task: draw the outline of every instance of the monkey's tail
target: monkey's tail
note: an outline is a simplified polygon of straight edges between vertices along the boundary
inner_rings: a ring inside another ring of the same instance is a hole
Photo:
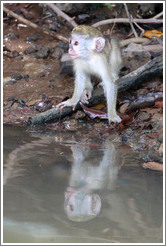
[[[114,75],[115,80],[119,78],[119,74],[120,70],[122,67],[122,61],[121,50],[119,42],[116,38],[111,38],[111,50],[109,60],[109,62],[111,66],[111,70],[113,77]]]

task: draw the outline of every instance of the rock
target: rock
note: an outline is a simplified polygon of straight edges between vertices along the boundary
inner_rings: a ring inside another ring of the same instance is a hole
[[[28,76],[30,75],[26,74],[22,76],[25,78],[23,79],[28,79],[30,77]]]
[[[58,46],[60,48],[64,49],[65,51],[66,52],[67,52],[69,47],[68,43],[62,42],[64,41],[59,41]]]
[[[16,81],[18,80],[13,80],[15,79],[11,80],[8,81],[8,83],[7,81],[5,85],[7,86],[12,85],[18,82]]]
[[[75,115],[75,119],[77,120],[82,119],[87,115],[83,112],[84,111],[78,110]]]
[[[152,17],[158,13],[162,11],[162,7],[160,3],[139,3],[138,5],[138,9],[137,13],[143,18],[148,18]],[[156,12],[156,9],[158,9],[158,12]]]
[[[6,40],[14,40],[19,38],[19,35],[14,33],[9,33],[5,35],[4,38]]]
[[[51,84],[50,86],[49,84],[49,88],[54,89],[55,87],[55,86]]]
[[[61,25],[56,22],[52,22],[54,23],[49,24],[49,30],[59,32],[60,26]]]
[[[43,112],[52,108],[52,105],[51,100],[45,99],[46,100],[36,102],[34,105],[34,109],[35,109],[40,112]]]
[[[44,72],[40,72],[38,75],[38,78],[41,78],[46,76]]]
[[[61,62],[60,67],[60,74],[66,74],[70,76],[74,76],[73,70],[73,66],[72,61],[64,61],[66,62]]]
[[[36,53],[35,57],[39,59],[41,58],[46,59],[48,57],[50,52],[50,48],[48,47],[43,46],[39,48],[37,53]]]
[[[31,45],[33,46],[28,47],[24,52],[26,55],[31,54],[37,51],[38,50],[36,45]]]
[[[83,24],[88,20],[92,17],[91,16],[87,14],[81,14],[77,16],[77,21],[79,24]]]
[[[50,50],[52,50],[48,47],[46,47],[42,45],[33,45],[29,47],[23,52],[27,55],[35,53],[34,54],[34,56],[39,59],[42,58],[44,59],[48,57],[50,53]]]
[[[72,120],[67,120],[63,122],[65,129],[72,131],[76,131],[78,127],[78,122],[74,119],[70,119]]]
[[[151,114],[145,111],[141,111],[137,114],[136,119],[137,120],[138,120],[142,122],[142,121],[146,121],[150,120],[151,116]]]
[[[84,13],[89,7],[90,4],[86,3],[56,3],[56,6],[62,10],[63,11],[71,15],[80,13]]]
[[[36,37],[26,37],[26,42],[33,43],[31,42],[35,42],[40,38]]]
[[[55,47],[55,48],[52,54],[51,55],[52,58],[55,59],[60,59],[64,53],[64,50],[63,49],[59,47]]]
[[[19,52],[15,50],[14,50],[11,52],[11,56],[14,57],[15,57],[19,56]]]
[[[20,80],[24,78],[25,77],[21,74],[13,73],[11,76],[12,79],[16,80]]]
[[[9,102],[10,101],[14,101],[16,99],[12,96],[8,98],[7,101]]]

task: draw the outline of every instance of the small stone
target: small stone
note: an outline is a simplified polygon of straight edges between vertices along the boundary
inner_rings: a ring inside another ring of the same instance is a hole
[[[40,72],[38,75],[38,78],[45,77],[46,76],[44,72]]]
[[[56,22],[52,22],[54,23],[49,24],[49,30],[59,32],[59,28],[60,28],[59,24]]]
[[[18,82],[16,81],[18,80],[11,79],[13,80],[8,80],[10,81],[6,82],[6,86],[12,85]]]
[[[4,38],[6,40],[14,40],[19,38],[19,35],[14,33],[9,33],[5,35]]]
[[[13,51],[12,52],[12,57],[16,57],[19,56],[19,52],[15,50]]]
[[[49,84],[49,88],[54,89],[54,85],[51,84],[50,86]]]
[[[33,46],[28,47],[24,52],[26,55],[34,53],[37,51],[37,46],[35,45],[31,45]]]
[[[58,46],[58,47],[63,49],[63,50],[67,51],[69,47],[68,43],[62,42],[64,41],[59,41]]]
[[[22,76],[25,78],[23,79],[28,79],[30,77],[28,76],[30,75],[26,74]]]
[[[12,96],[8,98],[7,101],[9,102],[10,101],[14,101],[16,99]]]
[[[60,74],[66,74],[70,76],[73,76],[74,75],[73,70],[73,66],[71,61],[64,61],[66,62],[61,62],[60,69]]]
[[[62,48],[58,47],[56,47],[51,55],[52,58],[55,59],[60,59],[64,53],[64,50]]]
[[[136,117],[136,120],[142,121],[146,121],[150,120],[151,116],[152,115],[144,111],[140,111]]]
[[[50,49],[51,48],[47,47],[42,46],[42,47],[38,49],[38,51],[35,56],[37,59],[44,58],[42,59],[46,59],[49,55],[50,51]]]
[[[15,80],[19,80],[23,79],[24,76],[21,74],[13,73],[11,76],[11,78]]]
[[[26,37],[26,42],[33,43],[31,42],[36,42],[39,38],[38,37],[34,38],[36,37]]]
[[[77,120],[82,119],[87,115],[82,111],[78,110],[75,115],[75,119]]]

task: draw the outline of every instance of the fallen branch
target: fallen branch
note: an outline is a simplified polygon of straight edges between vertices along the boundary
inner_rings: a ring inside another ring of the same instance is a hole
[[[126,46],[131,43],[145,44],[149,44],[151,42],[148,38],[136,37],[134,38],[130,38],[123,40],[120,41],[120,46],[122,49],[125,45]]]
[[[73,20],[74,19],[70,17],[58,8],[55,4],[51,3],[47,3],[45,4],[51,8],[51,9],[55,11],[58,16],[60,16],[66,20],[68,21],[66,22],[68,22],[74,27],[78,26],[78,24]]]
[[[68,42],[68,39],[61,35],[45,30],[44,30],[34,23],[22,17],[10,10],[5,7],[3,7],[3,11],[17,19],[21,22],[35,29],[37,29],[45,34],[49,35],[56,38],[56,39],[61,40],[65,42]]]
[[[115,22],[116,23],[130,23],[129,19],[127,18],[114,18],[116,19],[111,19],[100,21],[92,25],[94,27],[98,27],[102,25],[110,24]],[[131,19],[131,22],[146,24],[149,23],[153,23],[158,24],[163,23],[163,19],[150,18],[148,19],[139,19],[135,18],[137,19]]]
[[[139,85],[143,82],[144,82],[148,79],[155,77],[156,75],[159,76],[163,74],[163,57],[161,56],[159,56],[149,61],[144,65],[135,70],[128,74],[117,80],[118,87],[118,91],[124,91],[128,90],[133,87],[137,85]]]
[[[136,109],[147,108],[145,107],[150,107],[154,106],[154,105],[156,101],[160,101],[163,100],[163,93],[161,92],[157,92],[153,93],[148,93],[147,95],[141,96],[135,100],[130,103],[125,112],[127,114],[131,113],[132,111],[136,111]]]
[[[157,57],[152,60],[148,62],[143,66],[125,76],[117,80],[118,86],[118,91],[125,91],[135,86],[135,85],[139,85],[144,82],[145,82],[148,77],[148,79],[157,75],[162,75],[163,63],[162,57],[160,56],[161,57]],[[48,111],[35,115],[37,116],[31,117],[29,118],[28,123],[31,124],[35,125],[42,124],[46,123],[50,121],[58,121],[62,118],[74,112],[71,107],[65,107],[62,109],[56,108],[48,110]],[[93,104],[101,101],[104,100],[104,95],[102,90],[96,90],[93,95],[89,103],[89,106],[93,105]],[[78,104],[76,108],[77,111],[80,107],[81,108],[79,104]]]

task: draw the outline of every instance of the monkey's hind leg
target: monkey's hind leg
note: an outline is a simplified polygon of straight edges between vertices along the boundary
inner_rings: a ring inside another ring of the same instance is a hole
[[[117,85],[113,82],[109,83],[106,84],[110,86],[105,86],[105,89],[104,89],[107,100],[107,105],[108,119],[109,123],[113,122],[115,123],[119,123],[121,122],[121,118],[117,115],[116,110],[117,94]]]

